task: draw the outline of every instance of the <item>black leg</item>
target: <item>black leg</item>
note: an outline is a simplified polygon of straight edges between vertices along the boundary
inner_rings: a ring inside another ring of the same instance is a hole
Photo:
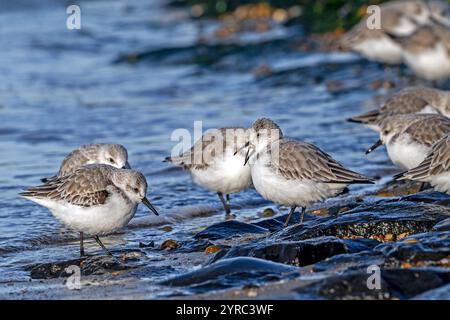
[[[296,207],[294,206],[292,207],[291,208],[289,214],[286,220],[285,221],[284,227],[287,227],[291,218],[292,215],[295,211]]]
[[[80,257],[83,257],[85,255],[84,248],[84,237],[83,232],[80,232]]]
[[[97,235],[96,235],[93,237],[95,240],[105,252],[108,255],[114,257],[110,251],[106,248]]]
[[[426,182],[422,182],[421,184],[418,192],[420,192],[424,191],[426,186]]]
[[[231,212],[230,195],[229,194],[226,194],[226,210],[227,214],[230,214]]]
[[[300,219],[298,225],[302,225],[304,217],[304,216],[306,209],[307,208],[303,207],[301,209],[301,214]]]
[[[231,213],[230,208],[225,199],[222,192],[218,192],[217,194],[219,197],[224,207],[225,211],[227,215]],[[227,198],[229,201],[229,197],[227,194]]]

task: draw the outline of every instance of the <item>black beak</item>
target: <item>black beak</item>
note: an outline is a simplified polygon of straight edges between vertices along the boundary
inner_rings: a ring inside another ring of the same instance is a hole
[[[124,169],[131,169],[131,167],[129,163],[128,162],[127,160],[126,164],[121,168]]]
[[[250,156],[250,147],[249,149],[248,147],[247,152],[245,157],[244,166],[248,163]]]
[[[382,140],[380,139],[366,151],[366,154],[369,154],[370,153],[383,144]]]
[[[156,210],[150,202],[145,196],[142,200],[142,203],[148,207],[156,216],[159,216],[158,212]]]
[[[234,154],[234,156],[239,152],[250,145],[250,142],[246,142],[245,145],[238,149]]]

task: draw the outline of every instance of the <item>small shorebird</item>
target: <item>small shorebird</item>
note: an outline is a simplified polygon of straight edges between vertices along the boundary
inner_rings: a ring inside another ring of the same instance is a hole
[[[380,132],[380,123],[389,116],[405,114],[428,113],[442,114],[447,117],[450,117],[450,91],[446,91],[425,87],[407,87],[394,94],[385,101],[379,109],[370,111],[364,114],[350,118],[348,121],[352,122],[361,123],[376,131]]]
[[[428,2],[417,0],[402,0],[398,1],[392,1],[379,5],[380,11],[380,28],[371,28],[368,24],[368,17],[364,17],[359,23],[344,35],[340,41],[342,47],[355,51],[367,59],[389,65],[402,64],[403,54],[402,46],[398,43],[397,38],[409,36],[416,32],[420,26],[428,25],[434,21],[438,21],[450,25],[450,18],[447,12],[449,5],[442,1],[432,1]]]
[[[130,167],[128,161],[128,154],[126,148],[119,144],[89,144],[87,145],[83,145],[69,153],[64,159],[61,165],[57,176],[42,179],[42,182],[46,182],[57,177],[61,177],[71,173],[81,166],[91,164],[107,164],[117,168],[124,168],[129,169]]]
[[[450,119],[437,114],[411,114],[407,115],[401,115],[391,116],[385,119],[381,124],[380,138],[372,147],[367,150],[366,154],[371,152],[381,145],[385,144],[389,157],[393,163],[403,170],[408,170],[417,166],[423,161],[430,151],[433,145],[447,134],[450,133]]]
[[[112,255],[99,239],[99,235],[104,235],[124,227],[133,217],[139,203],[145,204],[156,216],[158,213],[146,197],[147,185],[145,177],[139,172],[129,169],[118,169],[108,165],[94,164],[81,167],[70,174],[50,180],[42,185],[30,188],[19,194],[23,197],[49,209],[55,217],[68,227],[80,233],[80,255],[84,256],[83,233],[90,234],[108,255]]]
[[[409,36],[403,38],[399,38],[398,41],[401,44],[403,52],[403,59],[406,65],[411,68],[416,75],[430,81],[438,81],[450,78],[450,26],[445,26],[438,23],[421,27],[416,32]]]
[[[209,190],[217,193],[225,209],[226,215],[231,214],[230,201],[230,194],[241,191],[251,186],[251,179],[250,168],[242,165],[246,155],[239,152],[237,156],[234,156],[235,152],[245,144],[247,134],[245,128],[230,127],[210,130],[197,141],[191,149],[179,156],[167,157],[164,161],[169,162],[182,167],[190,172],[192,178],[195,183]]]
[[[447,135],[435,144],[432,148],[428,156],[424,160],[423,162],[416,167],[394,177],[397,180],[412,180],[430,183],[436,191],[450,193],[450,135]]]
[[[312,144],[283,138],[283,134],[279,126],[271,120],[266,118],[261,118],[254,122],[250,131],[249,140],[243,147],[248,149],[244,166],[249,162],[254,187],[260,193],[263,198],[291,208],[284,225],[287,226],[293,213],[298,206],[302,208],[301,216],[299,224],[302,223],[306,207],[315,202],[321,201],[339,194],[350,184],[361,183],[373,183],[371,179],[345,168],[330,156]]]

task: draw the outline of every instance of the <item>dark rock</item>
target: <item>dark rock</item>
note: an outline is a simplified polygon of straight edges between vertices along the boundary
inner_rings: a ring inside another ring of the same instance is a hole
[[[447,284],[447,285],[427,291],[421,294],[414,297],[413,299],[416,300],[450,300],[450,284]]]
[[[392,292],[396,291],[400,293],[400,298],[408,299],[431,289],[439,287],[447,283],[450,276],[450,270],[439,270],[427,269],[412,268],[406,269],[381,270],[381,275],[384,280],[388,282]]]
[[[198,233],[194,236],[195,238],[215,240],[220,239],[224,239],[233,237],[237,236],[241,236],[245,234],[266,233],[270,231],[266,229],[255,225],[240,222],[235,220],[230,220],[215,224]]]
[[[149,248],[154,248],[155,244],[154,241],[150,241],[150,242],[146,244],[147,243],[139,242],[139,248],[146,248],[151,247]]]
[[[416,194],[420,191],[422,187],[422,183],[410,180],[399,181],[391,180],[387,184],[377,191],[374,195],[385,197],[404,196]],[[427,187],[430,188],[429,184]]]
[[[436,224],[433,228],[434,231],[450,231],[450,218],[446,218],[448,219],[443,220]]]
[[[81,275],[87,276],[88,275],[98,275],[110,272],[127,270],[135,267],[121,263],[112,257],[106,256],[92,256],[83,258],[60,262],[39,264],[30,265],[25,268],[25,270],[30,271],[31,278],[36,279],[49,279],[63,277],[69,277],[72,273],[65,270],[70,266],[76,266],[80,267]]]
[[[303,266],[309,265],[325,259],[332,256],[343,253],[356,252],[369,249],[368,243],[373,245],[372,241],[379,243],[375,240],[364,241],[350,240],[344,240],[333,237],[324,237],[307,240],[294,242],[268,243],[253,243],[240,246],[236,246],[232,248],[225,253],[214,257],[213,262],[219,259],[224,259],[241,256],[246,256],[264,259],[276,262],[294,265]]]
[[[270,231],[271,232],[277,231],[283,228],[284,226],[284,222],[282,222],[278,219],[274,218],[272,219],[268,219],[262,220],[252,224],[266,229]]]
[[[328,236],[347,237],[358,236],[367,238],[390,234],[396,238],[401,235],[419,233],[430,231],[437,222],[448,217],[449,213],[446,208],[439,206],[420,204],[409,202],[402,202],[382,201],[370,206],[364,204],[343,214],[333,218],[329,217],[318,219],[314,224],[305,222],[303,225],[298,226],[296,225],[282,230],[275,235],[276,239],[296,241],[315,237]]]
[[[381,252],[389,260],[385,263],[396,266],[404,262],[415,264],[419,263],[422,265],[431,265],[438,261],[448,257],[450,254],[450,232],[437,232],[433,233],[425,233],[412,236],[405,238],[400,241],[392,243],[383,244],[376,247],[375,251]]]
[[[450,204],[450,199],[446,193],[437,192],[431,191],[424,191],[426,192],[422,192],[410,195],[402,198],[403,201],[420,202],[446,206]]]
[[[211,247],[215,245],[211,242],[207,240],[203,239],[195,239],[194,241],[190,241],[182,242],[181,246],[182,247],[176,251],[179,252],[188,253],[205,251],[208,247]]]
[[[328,277],[305,287],[298,288],[296,291],[300,297],[305,296],[310,296],[316,294],[316,298],[337,299],[374,299],[378,300],[397,299],[409,299],[421,293],[444,285],[450,273],[450,270],[400,269],[380,269],[380,288],[369,289],[367,282],[372,273],[364,271],[355,271],[335,276]]]
[[[225,259],[197,270],[178,276],[169,279],[161,282],[160,284],[172,286],[188,286],[211,281],[215,281],[218,286],[220,281],[227,281],[232,275],[239,276],[239,279],[255,279],[271,275],[278,275],[295,272],[298,268],[255,258],[239,257],[240,258]]]
[[[375,265],[381,265],[384,263],[385,259],[384,255],[378,252],[366,251],[361,252],[348,254],[342,254],[331,257],[317,263],[313,267],[313,271],[317,272],[342,273],[349,271],[366,270],[368,266]]]

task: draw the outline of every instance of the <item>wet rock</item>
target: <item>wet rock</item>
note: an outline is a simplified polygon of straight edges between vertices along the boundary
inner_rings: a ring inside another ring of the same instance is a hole
[[[255,225],[237,221],[235,220],[229,220],[231,221],[226,221],[215,224],[196,234],[193,238],[202,239],[211,239],[209,240],[225,239],[237,236],[241,236],[247,234],[257,234],[269,232],[269,230],[265,228]]]
[[[427,291],[421,294],[414,297],[413,299],[416,300],[450,300],[450,284],[447,284],[447,285]]]
[[[323,237],[303,241],[274,243],[253,243],[245,245],[239,245],[232,248],[225,253],[214,257],[213,262],[219,259],[226,259],[241,256],[245,256],[259,258],[281,263],[300,266],[304,266],[312,264],[338,254],[367,250],[374,245],[373,240],[366,241],[350,240],[344,240],[333,237]]]
[[[422,183],[410,180],[400,181],[395,181],[390,181],[384,186],[377,191],[374,195],[381,197],[390,197],[399,196],[414,195],[421,191],[422,187]],[[425,186],[425,188],[429,188],[429,186]]]
[[[160,284],[172,286],[187,286],[196,285],[207,282],[209,283],[213,282],[217,285],[221,287],[220,282],[229,281],[231,277],[235,276],[238,279],[252,279],[254,280],[262,277],[273,276],[279,276],[283,274],[292,273],[298,270],[298,269],[294,267],[255,258],[241,257],[238,258],[226,259],[207,266],[203,268],[163,281]]]
[[[259,221],[251,224],[254,225],[267,229],[272,232],[277,231],[284,229],[284,225],[285,221],[289,214],[285,214],[271,219],[267,219]],[[297,210],[292,216],[288,225],[291,226],[299,223],[300,218],[300,214]],[[319,218],[317,216],[306,213],[304,217],[305,222],[310,221],[308,222],[314,221]]]
[[[450,205],[450,199],[446,193],[434,192],[430,190],[418,193],[403,197],[402,200],[403,201],[419,202],[439,205],[446,206]]]
[[[438,231],[450,231],[450,218],[446,218],[448,219],[443,220],[436,224],[433,228],[433,230]]]
[[[139,248],[153,248],[155,245],[154,241],[151,241],[148,243],[139,242]]]
[[[321,218],[313,222],[306,221],[300,226],[296,225],[282,230],[275,235],[276,239],[295,241],[324,236],[335,236],[344,238],[349,237],[362,237],[367,238],[390,234],[396,239],[400,235],[420,233],[430,231],[436,223],[449,217],[449,212],[445,207],[420,204],[411,202],[385,201],[381,201],[378,203],[369,205],[365,204],[344,213],[336,217],[331,217]]]
[[[120,260],[124,262],[129,261],[136,261],[140,260],[143,256],[143,255],[144,254],[139,251],[129,251],[131,252],[126,252],[121,254],[120,256]]]
[[[189,253],[196,252],[200,252],[205,250],[209,247],[212,247],[214,244],[208,240],[204,239],[196,239],[193,241],[188,241],[182,242],[180,248],[176,251],[178,252]]]
[[[280,219],[275,218],[271,219],[265,219],[251,224],[266,229],[271,232],[280,230],[281,229],[284,227],[284,223],[279,220]]]
[[[68,277],[73,273],[66,269],[71,266],[76,266],[80,268],[81,275],[87,276],[88,275],[99,275],[107,273],[132,269],[135,267],[121,263],[112,257],[106,256],[93,256],[89,257],[83,258],[60,262],[37,264],[30,265],[24,269],[30,272],[30,277],[33,279],[48,279],[64,277]]]
[[[219,246],[211,245],[213,246],[208,246],[205,250],[205,254],[213,254],[218,252],[222,250],[223,250],[223,248]]]
[[[428,266],[433,265],[441,266],[442,260],[450,257],[450,232],[436,232],[434,233],[428,233],[420,234],[408,237],[398,242],[380,245],[375,248],[374,250],[383,254],[387,259],[385,265],[394,266],[399,266],[406,262],[412,265]]]
[[[300,297],[315,295],[316,298],[335,299],[374,299],[378,300],[397,299],[409,299],[421,293],[444,285],[450,274],[450,270],[444,270],[404,269],[382,269],[380,272],[380,284],[379,288],[373,287],[369,290],[368,279],[371,274],[365,271],[355,271],[340,275],[328,277],[324,279],[305,287],[298,288],[296,291]]]
[[[272,208],[267,208],[263,210],[264,211],[260,213],[259,216],[265,218],[271,217],[277,214],[276,213]]]
[[[174,229],[170,226],[165,226],[161,228],[161,229],[166,232],[170,232]]]
[[[164,241],[163,242],[161,245],[161,249],[168,250],[173,250],[179,248],[179,246],[180,246],[178,242],[172,239],[168,239]]]
[[[381,265],[384,263],[385,259],[384,255],[378,252],[366,251],[356,253],[348,254],[342,254],[331,257],[317,263],[313,267],[313,271],[317,272],[342,273],[349,271],[366,270],[368,266],[375,265]]]

